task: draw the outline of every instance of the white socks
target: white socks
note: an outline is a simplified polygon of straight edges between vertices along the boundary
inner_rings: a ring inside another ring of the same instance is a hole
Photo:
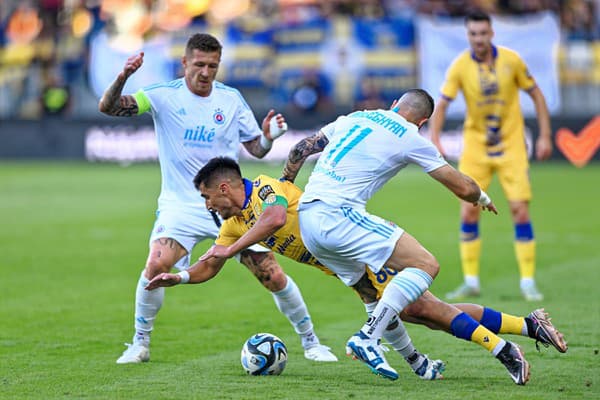
[[[134,341],[143,341],[149,344],[150,334],[153,328],[155,318],[163,303],[165,288],[160,288],[150,291],[144,289],[149,282],[144,276],[143,270],[139,279],[136,290],[135,307],[135,322],[134,324],[136,333],[134,337]]]
[[[273,298],[278,308],[288,319],[296,332],[301,336],[303,348],[308,348],[320,343],[318,337],[314,334],[312,321],[299,289],[291,277],[286,275],[287,283],[285,288],[277,292],[272,292]]]
[[[424,356],[416,350],[409,335],[408,334],[403,323],[396,314],[391,320],[389,325],[396,325],[395,328],[391,329],[386,328],[383,333],[383,337],[393,349],[402,355],[404,359],[408,362],[412,369],[415,370],[419,368],[424,360]],[[364,304],[368,315],[370,316],[377,304],[375,301],[374,303]]]
[[[425,272],[416,268],[406,268],[395,276],[385,288],[383,294],[372,315],[360,330],[368,336],[374,338],[381,338],[385,329],[396,315],[400,313],[407,305],[413,302],[425,292],[431,284],[433,279]]]

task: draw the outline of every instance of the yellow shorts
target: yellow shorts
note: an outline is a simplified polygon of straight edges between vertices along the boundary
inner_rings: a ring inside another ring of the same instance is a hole
[[[378,301],[381,297],[385,288],[393,278],[399,271],[393,269],[385,266],[380,269],[379,273],[374,273],[370,268],[366,268],[367,275],[371,283],[377,292],[377,299]]]
[[[497,174],[504,193],[508,201],[527,201],[531,200],[532,195],[529,174],[529,163],[526,156],[520,157],[509,157],[505,155],[494,157],[490,157],[482,152],[475,156],[463,153],[459,162],[459,170],[474,179],[480,186],[483,190],[487,190],[495,172]]]

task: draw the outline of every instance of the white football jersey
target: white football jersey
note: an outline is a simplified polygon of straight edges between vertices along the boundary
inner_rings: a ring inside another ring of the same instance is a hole
[[[205,207],[205,203],[193,184],[193,179],[199,170],[214,156],[225,156],[237,160],[239,153],[239,144],[254,139],[262,133],[253,113],[238,90],[215,81],[211,93],[208,97],[196,96],[187,87],[183,77],[172,81],[151,85],[142,89],[135,95],[141,113],[150,111],[154,121],[157,140],[162,181],[161,191],[158,201],[159,210],[162,206],[177,207]]]
[[[358,111],[339,118],[321,129],[329,141],[322,153],[308,181],[301,202],[306,203],[318,199],[334,206],[342,206],[365,207],[367,201],[390,179],[410,163],[420,165],[426,173],[448,164],[433,144],[419,134],[417,126],[407,121],[395,112],[390,110],[373,110],[371,111]]]

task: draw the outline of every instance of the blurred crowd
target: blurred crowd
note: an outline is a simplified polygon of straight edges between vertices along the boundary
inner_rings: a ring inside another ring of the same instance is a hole
[[[338,80],[353,79],[352,46],[327,50],[325,40],[329,34],[351,36],[364,48],[369,48],[378,65],[388,65],[376,51],[387,39],[372,41],[377,26],[373,21],[393,20],[393,27],[381,24],[396,33],[393,64],[405,69],[400,75],[382,75],[381,79],[394,79],[400,83],[389,85],[394,90],[415,85],[418,57],[415,53],[412,20],[419,13],[441,18],[459,17],[476,8],[494,15],[518,15],[550,11],[560,20],[563,50],[563,64],[580,72],[582,66],[573,60],[600,63],[600,0],[330,0],[1,0],[0,5],[0,119],[14,118],[35,119],[44,116],[65,116],[84,118],[97,116],[96,105],[100,90],[93,85],[104,85],[103,79],[90,77],[92,66],[91,49],[102,35],[107,38],[108,47],[116,52],[133,53],[151,38],[168,37],[168,73],[177,76],[183,44],[191,32],[206,30],[212,32],[230,46],[236,49],[235,57],[225,58],[221,79],[251,93],[250,101],[277,101],[304,112],[331,107],[341,98],[352,98],[353,108],[383,105],[388,100],[375,80],[361,80],[352,90],[335,94],[329,77],[334,74]],[[311,26],[317,30],[304,33],[325,32],[324,36],[293,43],[296,48],[316,46],[331,57],[331,65],[342,63],[349,77],[332,67],[329,71],[320,64],[314,68],[304,68],[299,75],[285,68],[297,62],[289,51],[290,44],[281,27]],[[588,75],[567,73],[561,75],[567,84],[588,79]],[[346,22],[323,26],[323,21],[342,20],[352,16],[353,26]],[[278,60],[268,65],[264,64],[272,54],[275,47]],[[112,64],[100,65],[95,60],[99,75]],[[278,81],[287,84],[275,84],[273,79],[263,79],[266,74]],[[246,44],[235,48],[235,43]]]

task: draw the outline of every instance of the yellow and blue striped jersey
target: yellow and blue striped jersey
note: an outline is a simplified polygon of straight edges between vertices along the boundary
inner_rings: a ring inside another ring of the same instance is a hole
[[[492,46],[494,61],[492,65],[482,62],[470,51],[466,50],[455,59],[447,71],[446,79],[441,89],[442,96],[449,100],[454,99],[460,89],[465,99],[467,110],[464,126],[464,152],[474,151],[478,152],[483,149],[491,156],[500,155],[507,150],[525,151],[524,132],[524,122],[519,99],[519,89],[529,91],[536,87],[536,82],[529,73],[526,65],[517,53],[505,47]]]
[[[253,226],[266,207],[277,204],[287,207],[287,220],[285,225],[268,238],[259,243],[264,246],[279,254],[299,262],[317,267],[331,274],[306,248],[301,240],[298,217],[296,209],[302,190],[289,181],[281,181],[264,175],[260,175],[252,181],[244,179],[246,190],[246,198],[245,205],[242,211],[242,216],[235,216],[225,220],[221,227],[215,243],[219,245],[230,246]]]

